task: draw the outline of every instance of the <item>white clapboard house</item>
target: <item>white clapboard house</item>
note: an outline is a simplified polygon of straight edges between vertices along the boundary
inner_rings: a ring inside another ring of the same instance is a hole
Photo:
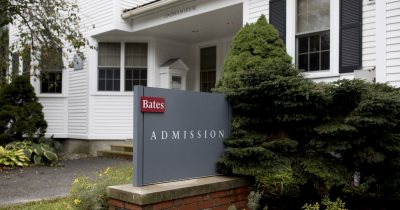
[[[133,134],[133,95],[132,86],[138,84],[152,87],[173,88],[195,91],[209,91],[220,77],[224,60],[234,35],[244,24],[254,22],[263,14],[277,29],[296,65],[305,70],[308,77],[316,81],[333,81],[345,78],[362,78],[372,81],[400,86],[400,0],[154,0],[78,0],[82,30],[92,45],[98,49],[86,49],[86,59],[81,68],[61,70],[54,69],[52,73],[61,77],[59,88],[48,88],[48,82],[33,81],[38,96],[44,107],[45,117],[48,123],[47,133],[66,140],[71,150],[81,150],[88,147],[91,152],[110,143],[131,141]],[[10,27],[11,34],[16,33],[15,28]]]

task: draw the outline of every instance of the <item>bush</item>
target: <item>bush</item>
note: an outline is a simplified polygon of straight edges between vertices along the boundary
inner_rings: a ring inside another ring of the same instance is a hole
[[[324,197],[321,202],[322,206],[323,206],[327,207],[324,209],[329,210],[347,210],[345,207],[345,203],[339,198],[336,199],[336,201],[331,201],[328,197]],[[320,205],[317,201],[317,203],[310,205],[312,204],[305,204],[302,208],[302,209],[307,210],[320,210]]]
[[[319,199],[325,195],[356,196],[365,198],[400,199],[400,124],[400,90],[385,84],[373,84],[358,80],[342,80],[329,84],[314,83],[303,77],[301,73],[293,67],[276,30],[266,22],[265,17],[261,17],[255,24],[246,25],[235,37],[228,55],[224,64],[222,77],[217,86],[216,91],[225,93],[233,111],[233,126],[231,136],[225,140],[225,150],[217,166],[221,173],[232,173],[250,175],[256,178],[256,190],[269,197],[279,198],[287,196],[306,196]]]
[[[310,127],[323,118],[328,98],[320,87],[303,77],[300,71],[296,70],[291,63],[291,58],[286,52],[284,45],[280,39],[278,33],[272,25],[268,24],[263,15],[255,24],[247,25],[236,34],[229,53],[224,64],[222,78],[218,82],[216,91],[225,93],[233,109],[233,125],[232,134],[225,142],[226,149],[223,156],[218,164],[219,171],[223,173],[230,172],[255,176],[261,191],[276,186],[281,186],[288,189],[274,189],[266,194],[276,194],[276,191],[292,193],[297,189],[291,184],[281,185],[283,181],[279,177],[292,167],[293,155],[297,154],[300,141],[299,136],[307,137]],[[259,179],[268,176],[276,177],[276,179],[270,179],[271,184]]]
[[[27,166],[29,161],[29,160],[25,155],[22,149],[5,149],[4,147],[0,146],[0,167],[1,165],[9,167],[21,166],[19,167]]]
[[[10,84],[6,84],[0,91],[0,144],[6,144],[13,141],[22,140],[25,138],[32,140],[36,137],[41,137],[45,134],[47,126],[42,110],[43,106],[39,103],[33,88],[30,83],[28,75],[24,75],[22,76],[15,76]]]
[[[52,139],[41,138],[38,143],[34,143],[31,141],[18,141],[12,142],[6,145],[5,149],[11,149],[22,150],[25,155],[29,160],[29,161],[34,163],[36,164],[53,163],[58,161],[57,151],[61,148],[61,144],[58,142]]]
[[[108,209],[108,197],[106,194],[106,187],[113,185],[126,184],[131,182],[132,180],[133,169],[132,166],[120,166],[118,167],[107,168],[100,172],[93,181],[86,176],[82,176],[75,179],[71,187],[70,196],[70,202],[76,209],[80,209],[85,210],[89,209],[93,210]]]

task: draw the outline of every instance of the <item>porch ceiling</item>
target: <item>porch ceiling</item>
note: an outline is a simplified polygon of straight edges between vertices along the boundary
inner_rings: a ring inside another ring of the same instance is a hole
[[[192,44],[232,36],[242,27],[243,13],[242,3],[235,5],[193,16],[150,28],[149,28],[132,33],[120,31],[111,31],[99,36],[109,37],[122,36],[136,36],[145,37],[149,36],[163,38],[187,44]]]
[[[239,4],[227,7],[199,15],[194,16],[169,23],[137,32],[135,34],[148,36],[148,35],[172,40],[189,44],[197,43],[201,42],[225,37],[232,36],[242,27],[243,13],[242,4]]]

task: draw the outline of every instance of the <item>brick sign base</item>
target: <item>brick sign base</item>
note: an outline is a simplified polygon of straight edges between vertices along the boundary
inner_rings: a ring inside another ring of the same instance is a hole
[[[249,193],[249,187],[251,182],[246,178],[214,176],[216,177],[210,177],[160,184],[152,185],[141,187],[134,187],[131,185],[124,185],[108,187],[107,191],[109,196],[109,210],[170,210],[174,209],[185,210],[201,210],[205,209],[214,210],[226,210],[233,205],[238,209],[245,209],[247,204],[247,200]]]

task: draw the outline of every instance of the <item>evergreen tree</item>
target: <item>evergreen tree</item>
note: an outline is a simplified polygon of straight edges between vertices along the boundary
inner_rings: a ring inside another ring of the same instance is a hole
[[[310,132],[310,127],[325,116],[327,100],[323,90],[302,76],[301,72],[293,67],[291,58],[286,52],[285,47],[276,30],[272,25],[268,24],[263,15],[256,23],[247,25],[237,33],[232,44],[231,49],[224,64],[222,78],[218,82],[216,91],[225,93],[233,109],[233,129],[231,137],[225,141],[226,150],[219,164],[219,170],[227,172],[233,170],[234,173],[253,175],[262,183],[261,177],[291,173],[293,158]]]
[[[336,160],[346,171],[350,176],[350,182],[343,186],[343,190],[346,192],[365,196],[389,199],[400,199],[400,192],[398,192],[400,185],[400,131],[399,127],[400,123],[400,90],[385,84],[373,84],[358,80],[342,80],[332,84],[328,90],[331,95],[331,101],[329,118],[330,119],[315,128],[316,134],[315,139],[310,142],[313,145],[318,145],[313,148],[319,156],[333,153]]]
[[[30,83],[28,75],[14,77],[11,83],[6,85],[0,89],[0,144],[5,144],[12,141],[27,139],[32,140],[36,137],[41,137],[45,134],[47,126],[42,110],[43,106],[39,103],[33,88]]]
[[[400,90],[385,84],[373,84],[358,80],[342,80],[329,84],[314,83],[306,78],[293,67],[276,30],[266,22],[265,17],[261,17],[255,24],[246,25],[235,37],[228,55],[224,64],[222,77],[217,86],[216,91],[225,93],[233,111],[233,127],[231,136],[225,140],[225,151],[218,164],[218,169],[223,173],[235,173],[255,176],[258,190],[271,197],[278,197],[300,193],[307,196],[344,195],[396,199],[400,199],[400,131]]]
[[[7,27],[0,27],[0,89],[6,82],[6,73],[8,66],[8,49],[9,45],[8,36],[8,31]],[[1,20],[1,15],[0,17],[0,22]]]

